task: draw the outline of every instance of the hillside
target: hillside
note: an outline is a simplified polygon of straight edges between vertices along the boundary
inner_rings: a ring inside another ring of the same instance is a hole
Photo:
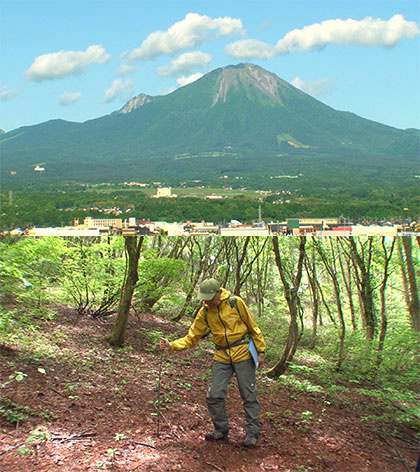
[[[134,179],[138,180],[165,179],[174,181],[183,179],[212,178],[223,173],[245,175],[259,174],[264,178],[286,171],[321,174],[325,180],[341,171],[357,174],[373,170],[395,175],[416,173],[420,146],[420,130],[400,130],[358,117],[352,113],[337,111],[304,93],[270,72],[252,64],[240,64],[214,70],[192,84],[180,88],[168,95],[153,97],[142,94],[134,98],[120,110],[109,115],[82,123],[74,123],[58,120],[20,128],[0,136],[3,173],[15,171],[14,180],[34,180],[33,166],[41,161],[46,169],[43,180],[75,179],[85,181]]]
[[[241,401],[236,387],[228,391],[227,406],[231,421],[231,432],[229,440],[214,444],[204,441],[204,436],[211,428],[205,403],[205,396],[212,353],[210,343],[193,352],[179,353],[163,359],[161,383],[161,414],[159,426],[156,405],[158,396],[159,354],[151,337],[163,332],[167,335],[185,332],[178,326],[146,313],[132,314],[129,325],[130,336],[125,349],[111,350],[104,339],[112,329],[113,319],[94,320],[63,307],[58,309],[56,319],[48,322],[48,329],[39,325],[38,335],[27,341],[25,347],[1,347],[0,378],[4,381],[17,372],[23,373],[24,379],[5,388],[3,393],[12,395],[14,402],[27,407],[25,414],[31,418],[17,427],[2,421],[0,454],[3,472],[43,472],[47,470],[81,472],[108,470],[123,472],[162,472],[177,471],[200,472],[259,472],[263,470],[333,472],[406,472],[414,469],[417,456],[417,444],[414,432],[387,419],[399,406],[384,405],[375,398],[356,392],[363,386],[344,381],[333,391],[326,388],[314,390],[317,379],[302,379],[295,387],[268,379],[260,373],[258,377],[260,402],[262,407],[262,435],[256,449],[246,450],[240,446],[244,435]]]

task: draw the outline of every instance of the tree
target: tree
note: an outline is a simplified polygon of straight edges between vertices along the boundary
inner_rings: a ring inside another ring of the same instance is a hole
[[[315,258],[315,251],[313,251],[311,261],[307,255],[306,255],[304,263],[312,298],[312,332],[311,341],[308,347],[309,349],[313,349],[315,347],[317,334],[317,330],[319,311],[319,291],[317,281],[317,276]]]
[[[381,242],[383,253],[384,262],[383,265],[383,274],[380,289],[381,311],[380,310],[381,318],[381,329],[380,331],[378,349],[379,353],[383,350],[387,329],[387,324],[388,324],[386,312],[386,298],[385,294],[387,285],[387,281],[389,276],[389,270],[388,270],[391,258],[394,250],[395,242],[395,238],[393,238],[391,246],[388,252],[386,245],[385,237],[382,237]],[[377,363],[379,364],[381,359],[379,355]]]
[[[338,270],[336,264],[338,257],[331,238],[329,238],[329,244],[330,254],[326,253],[319,240],[314,240],[318,252],[332,282],[333,286],[337,309],[338,317],[340,325],[339,337],[340,343],[339,354],[336,365],[336,369],[340,369],[342,364],[344,351],[345,327],[346,329],[341,299],[340,283],[338,279]]]
[[[220,255],[222,250],[222,246],[217,238],[210,237],[204,238],[190,237],[186,239],[186,244],[185,248],[187,251],[184,257],[187,259],[188,267],[189,268],[185,285],[186,295],[184,304],[179,313],[172,319],[175,321],[180,321],[187,311],[191,304],[196,286],[201,278],[205,278],[214,276],[220,264]]]
[[[299,242],[298,255],[298,259],[295,272],[292,268],[287,267],[281,255],[278,235],[273,238],[273,247],[276,263],[284,289],[284,293],[289,310],[290,317],[289,332],[285,348],[281,358],[272,368],[267,371],[267,375],[271,377],[276,377],[282,375],[285,371],[289,362],[293,359],[298,344],[299,336],[299,330],[297,321],[300,302],[298,293],[302,276],[303,264],[305,256],[305,249],[306,237],[300,237]]]
[[[420,301],[418,292],[416,276],[412,253],[412,241],[410,236],[402,236],[402,242],[404,251],[406,266],[408,278],[409,296],[409,300],[408,307],[412,327],[415,331],[420,332]]]
[[[118,312],[113,331],[109,339],[110,345],[118,347],[124,344],[125,335],[132,298],[138,279],[138,265],[141,248],[144,240],[144,236],[139,237],[133,236],[124,236],[126,253],[128,257],[128,263],[126,267],[126,272],[120,298]]]
[[[374,239],[369,236],[365,242],[360,239],[356,241],[354,237],[348,237],[347,239],[350,249],[356,276],[356,280],[361,308],[361,312],[363,324],[366,330],[366,337],[368,341],[372,341],[375,334],[377,323],[374,300],[374,293],[372,281],[373,276],[372,271],[373,243]]]
[[[73,238],[67,244],[66,252],[62,262],[62,267],[64,287],[67,298],[76,308],[79,314],[88,314],[95,318],[103,316],[113,310],[118,302],[120,291],[119,286],[123,272],[123,262],[121,257],[123,249],[120,238],[115,238],[107,243],[98,242],[97,238]]]

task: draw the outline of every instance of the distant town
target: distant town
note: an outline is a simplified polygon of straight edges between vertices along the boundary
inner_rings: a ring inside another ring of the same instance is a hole
[[[270,223],[261,222],[253,224],[242,224],[238,221],[233,220],[225,226],[216,225],[211,222],[202,221],[198,222],[188,221],[181,223],[153,222],[138,220],[133,217],[127,219],[117,218],[97,218],[85,217],[82,224],[76,219],[73,226],[41,228],[35,227],[24,230],[17,229],[10,232],[12,234],[20,234],[35,238],[51,236],[66,237],[95,237],[113,234],[125,236],[152,235],[157,234],[174,237],[179,236],[230,236],[234,237],[245,236],[299,236],[303,235],[324,236],[385,236],[420,235],[420,224],[414,221],[409,224],[375,225],[363,225],[340,221],[340,218],[292,218],[282,222]]]
[[[10,230],[8,234],[35,237],[45,237],[49,236],[68,237],[94,237],[113,234],[126,236],[133,235],[151,235],[158,234],[172,237],[179,236],[272,236],[279,235],[296,236],[303,235],[326,236],[386,236],[415,235],[420,236],[420,221],[410,221],[406,218],[401,221],[384,221],[372,223],[356,223],[343,217],[307,218],[293,217],[280,222],[264,222],[261,212],[261,206],[256,222],[250,224],[234,220],[222,225],[202,220],[198,222],[188,220],[183,222],[147,221],[131,216],[134,209],[124,210],[118,207],[101,208],[95,207],[77,208],[86,214],[90,211],[102,213],[104,217],[96,218],[88,216],[81,222],[78,218],[74,218],[72,226],[50,227],[34,227]],[[156,186],[149,195],[150,198],[177,198],[170,187],[159,187],[160,182],[154,182]],[[212,193],[204,195],[206,199],[222,199],[226,197],[219,194]],[[124,182],[125,185],[132,186],[149,187],[149,185],[136,182]],[[74,208],[67,208],[60,211],[77,210]],[[262,190],[255,193],[263,193]]]

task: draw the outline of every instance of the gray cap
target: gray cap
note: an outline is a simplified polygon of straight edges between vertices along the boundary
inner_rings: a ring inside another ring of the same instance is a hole
[[[202,281],[199,288],[198,297],[201,300],[208,301],[212,299],[220,289],[220,283],[216,280],[214,278],[210,278],[203,281]]]

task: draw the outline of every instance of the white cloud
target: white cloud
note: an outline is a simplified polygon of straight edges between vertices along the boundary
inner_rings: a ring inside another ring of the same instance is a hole
[[[252,39],[242,40],[229,44],[225,48],[225,53],[230,56],[235,58],[248,59],[254,58],[261,59],[267,59],[271,58],[275,56],[274,48],[268,44],[261,41]]]
[[[296,87],[312,96],[317,97],[328,95],[337,89],[336,85],[331,79],[325,78],[320,79],[316,81],[304,81],[298,76],[292,80],[291,84]]]
[[[108,89],[106,90],[104,100],[105,103],[109,103],[113,102],[117,98],[121,100],[127,100],[133,97],[135,89],[134,83],[130,78],[124,82],[120,79],[116,79]]]
[[[0,92],[0,101],[3,102],[8,101],[12,99],[21,92],[21,89],[13,88],[15,89],[10,88],[7,86],[3,86]]]
[[[25,74],[26,79],[38,82],[46,80],[55,80],[82,73],[85,71],[86,67],[93,63],[102,64],[106,63],[111,57],[101,45],[94,45],[89,47],[84,51],[62,51],[38,56]]]
[[[195,13],[188,13],[183,20],[175,23],[165,31],[156,31],[150,34],[142,43],[140,47],[133,50],[129,56],[131,60],[151,60],[162,55],[172,55],[182,50],[195,47],[207,40],[213,40],[223,36],[239,34],[243,32],[242,21],[238,19],[227,17],[213,18]]]
[[[420,27],[414,22],[406,21],[402,15],[398,14],[393,16],[389,21],[368,17],[360,21],[350,19],[344,20],[338,19],[325,21],[319,24],[315,24],[305,27],[301,30],[294,30],[290,32],[276,44],[275,51],[279,54],[287,54],[296,49],[300,49],[306,51],[314,48],[321,49],[330,44],[338,44],[354,46],[374,46],[393,47],[399,42],[404,39],[412,39],[420,34]]]
[[[177,80],[177,84],[180,86],[184,86],[192,83],[202,77],[204,75],[201,73],[195,73],[197,74],[193,74],[187,77],[183,76],[178,78]]]
[[[121,76],[125,76],[135,72],[137,71],[137,68],[134,66],[124,63],[122,63],[118,69],[117,72],[117,74]]]
[[[180,73],[190,73],[193,69],[198,67],[203,68],[207,66],[211,61],[211,55],[198,51],[193,52],[185,53],[177,58],[171,61],[170,65],[163,66],[158,68],[158,74],[161,76],[171,76],[176,75]]]
[[[350,46],[362,46],[367,47],[380,46],[388,48],[396,46],[400,41],[417,37],[420,33],[420,27],[415,22],[406,20],[401,14],[396,14],[389,21],[367,17],[361,21],[351,19],[343,20],[339,19],[329,20],[306,26],[302,29],[296,29],[289,32],[273,46],[256,40],[244,40],[231,43],[225,47],[225,52],[232,57],[245,59],[254,58],[266,59],[278,55],[285,55],[295,50],[307,51],[313,49],[322,49],[331,44],[338,44]]]
[[[64,106],[72,105],[74,103],[81,99],[82,95],[80,92],[72,93],[70,93],[66,91],[65,91],[61,94],[60,99],[60,104]]]

